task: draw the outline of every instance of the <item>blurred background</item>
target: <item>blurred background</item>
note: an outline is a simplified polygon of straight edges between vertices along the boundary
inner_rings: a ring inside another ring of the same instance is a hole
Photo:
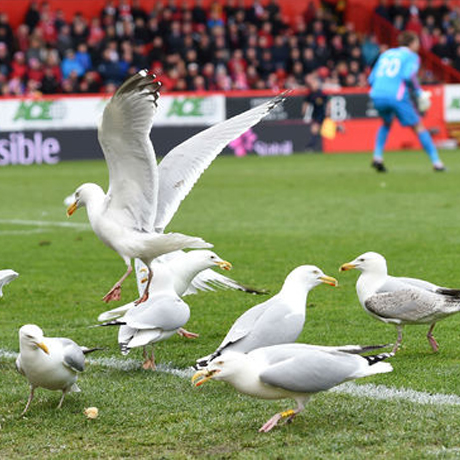
[[[68,159],[102,158],[96,138],[97,121],[108,98],[128,76],[144,68],[155,74],[164,86],[152,135],[157,152],[161,156],[181,141],[207,127],[259,104],[285,90],[291,90],[288,101],[263,122],[226,148],[226,153],[242,156],[252,153],[259,155],[288,155],[299,152],[332,153],[370,151],[380,122],[369,101],[367,79],[373,64],[381,52],[396,44],[396,37],[401,30],[413,30],[420,36],[422,67],[418,78],[433,93],[432,106],[424,120],[438,147],[455,148],[460,134],[460,57],[460,0],[169,0],[159,1],[139,0],[0,0],[0,165],[12,164],[53,163]],[[397,125],[391,132],[387,147],[394,150],[419,148],[417,137]]]

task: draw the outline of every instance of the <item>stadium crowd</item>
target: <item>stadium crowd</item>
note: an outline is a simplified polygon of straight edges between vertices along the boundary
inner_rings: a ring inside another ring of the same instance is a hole
[[[391,3],[387,0],[380,0],[379,5],[375,8],[375,13],[391,23],[397,30],[406,30],[415,32],[419,36],[422,48],[431,51],[442,59],[446,64],[451,65],[457,70],[460,70],[460,6],[456,6],[449,0],[426,0],[421,8],[422,1],[414,0],[410,0],[409,4],[405,6],[402,0],[395,0]]]
[[[290,25],[284,20],[277,0],[255,0],[248,8],[239,0],[214,1],[205,9],[202,0],[196,0],[192,8],[176,0],[157,1],[150,12],[142,8],[139,0],[107,0],[99,16],[88,19],[78,13],[68,19],[62,9],[52,10],[48,2],[32,1],[22,23],[13,32],[6,13],[0,13],[0,94],[4,95],[111,92],[128,76],[143,68],[149,69],[159,77],[167,91],[229,90],[298,88],[305,86],[311,76],[318,76],[324,88],[367,87],[367,76],[371,66],[382,49],[374,35],[360,37],[350,24],[345,25],[338,14],[325,8],[317,9],[310,1],[303,15]],[[460,44],[460,32],[456,32],[456,9],[428,14],[428,6],[422,11],[416,10],[422,24],[420,31],[424,45],[438,54],[445,52],[454,66],[460,63],[460,52],[455,45]],[[400,27],[412,28],[414,0],[409,8],[399,7],[400,0],[389,6],[382,0],[376,12]]]

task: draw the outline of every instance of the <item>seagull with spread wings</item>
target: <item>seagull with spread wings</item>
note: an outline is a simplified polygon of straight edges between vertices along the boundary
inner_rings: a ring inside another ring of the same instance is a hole
[[[182,201],[188,194],[200,176],[226,145],[257,123],[284,99],[283,94],[259,106],[209,128],[188,139],[170,151],[157,167],[155,153],[149,136],[157,106],[160,83],[155,81],[155,77],[142,70],[125,82],[116,92],[105,108],[98,135],[108,166],[110,179],[109,191],[106,195],[101,188],[94,184],[84,184],[75,191],[75,201],[68,208],[67,212],[70,216],[78,207],[86,206],[91,226],[99,238],[122,257],[128,267],[126,272],[104,298],[105,301],[120,300],[121,284],[132,271],[131,262],[133,258],[139,259],[148,267],[148,278],[141,301],[147,300],[152,273],[150,265],[157,256],[185,248],[205,248],[211,246],[201,239],[176,233],[163,233]]]

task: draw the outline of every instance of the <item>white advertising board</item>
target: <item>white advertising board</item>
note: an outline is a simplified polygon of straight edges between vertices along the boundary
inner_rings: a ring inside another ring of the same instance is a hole
[[[34,98],[0,99],[0,132],[36,130],[85,129],[95,129],[108,99],[103,97],[48,97],[46,98]],[[201,97],[164,95],[160,97],[158,109],[154,121],[155,126],[209,126],[224,120],[226,109],[224,95],[205,96]]]

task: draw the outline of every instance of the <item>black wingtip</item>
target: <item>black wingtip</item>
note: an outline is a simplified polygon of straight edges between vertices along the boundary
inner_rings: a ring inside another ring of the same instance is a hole
[[[443,287],[436,289],[436,292],[443,295],[460,299],[460,289],[442,288]]]
[[[381,361],[383,361],[394,356],[395,355],[394,351],[389,353],[383,353],[376,355],[361,356],[364,358],[368,361],[369,365],[370,366],[371,366]]]
[[[89,354],[95,351],[104,351],[108,349],[107,347],[94,347],[92,348],[82,348],[82,351],[84,355]]]

